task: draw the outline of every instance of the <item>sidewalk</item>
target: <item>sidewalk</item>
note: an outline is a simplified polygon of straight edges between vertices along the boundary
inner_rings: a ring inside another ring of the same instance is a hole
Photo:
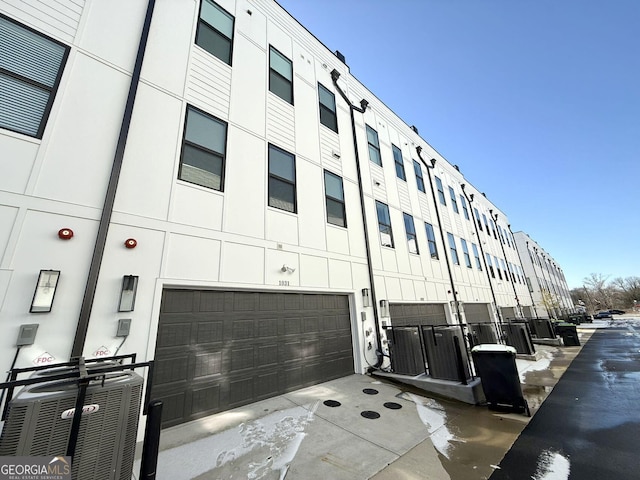
[[[345,480],[452,479],[459,480],[488,478],[531,418],[522,415],[491,412],[486,407],[469,405],[448,399],[431,397],[425,392],[406,385],[383,381],[364,375],[353,375],[164,430],[162,434],[157,472],[157,480],[222,479],[262,479]],[[581,348],[538,345],[539,361],[517,360],[524,392],[533,415]],[[583,346],[599,323],[579,326],[580,339]],[[133,471],[139,473],[139,461]]]

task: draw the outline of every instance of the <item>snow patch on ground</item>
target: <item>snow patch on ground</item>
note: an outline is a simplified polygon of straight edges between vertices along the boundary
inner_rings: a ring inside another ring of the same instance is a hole
[[[568,458],[556,452],[547,450],[542,452],[538,459],[538,463],[536,472],[532,479],[535,480],[566,480],[569,478],[570,470],[570,462]]]
[[[193,478],[216,469],[223,471],[232,471],[237,474],[237,478],[256,480],[271,478],[275,475],[280,478],[284,477],[306,434],[305,429],[314,418],[319,402],[312,404],[275,412],[259,419],[243,423],[237,427],[197,441],[163,451],[159,457],[157,470],[159,479],[184,480]],[[253,452],[260,461],[236,461]]]
[[[406,392],[399,396],[415,403],[419,417],[428,430],[432,442],[437,451],[449,459],[449,453],[452,441],[463,441],[451,433],[446,424],[447,418],[445,410],[437,401]]]
[[[516,359],[516,364],[520,377],[521,384],[525,384],[525,378],[527,372],[544,370],[548,369],[550,364],[554,357],[554,353],[555,349],[543,349],[538,346],[537,350],[542,357],[538,361],[533,361],[521,359]]]

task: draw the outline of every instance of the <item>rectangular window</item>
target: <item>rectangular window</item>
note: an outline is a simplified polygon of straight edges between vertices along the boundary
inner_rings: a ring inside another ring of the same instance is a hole
[[[482,216],[484,224],[486,228],[486,231],[487,235],[490,235],[490,231],[488,221],[486,216],[483,212]]]
[[[377,131],[373,129],[368,125],[366,125],[366,129],[368,144],[369,155],[372,162],[382,167],[382,164],[379,145],[379,141]]]
[[[403,159],[401,151],[398,147],[392,144],[392,148],[395,166],[396,172],[397,177],[402,180],[406,181],[406,177],[404,167]]]
[[[483,270],[481,261],[477,245],[474,243],[472,243],[472,249],[475,259],[477,268],[481,271]]]
[[[461,238],[461,240],[460,238],[463,253],[464,261],[465,259],[465,264],[468,268],[472,268],[471,258],[470,257],[468,247],[466,240]]]
[[[496,240],[498,239],[496,229],[496,225],[494,220],[492,218],[491,220],[491,227],[492,233],[493,235]]]
[[[498,227],[498,232],[500,239],[501,243],[504,244],[505,244],[505,239],[502,227],[499,224]]]
[[[495,278],[495,273],[491,258],[492,257],[488,254],[485,254],[485,258],[490,272],[492,278]]]
[[[427,237],[430,254],[432,259],[439,259],[435,238],[433,226],[429,223],[425,223]]]
[[[33,30],[0,16],[0,127],[9,130],[41,139],[70,48]]]
[[[435,176],[435,180],[436,182],[439,199],[441,204],[446,206],[446,201],[444,193],[443,186],[441,179],[439,177]]]
[[[505,280],[509,280],[509,277],[505,262],[503,259],[500,259],[501,264],[503,272],[504,272],[504,276]]]
[[[424,181],[421,166],[418,162],[414,160],[413,163],[415,175],[416,176],[417,186],[418,190],[424,193],[426,193]]]
[[[455,238],[454,237],[451,233],[447,233],[449,245],[450,245],[450,253],[451,251],[452,260],[455,265],[459,265],[460,263],[455,242]]]
[[[465,197],[461,194],[460,196],[460,200],[462,207],[464,216],[466,220],[470,220],[469,212],[468,209]]]
[[[283,210],[294,213],[297,211],[296,192],[295,156],[275,146],[270,144],[268,154],[269,171],[268,198],[268,205]]]
[[[337,117],[336,108],[335,95],[321,84],[318,84],[320,120],[321,124],[338,133]]]
[[[269,72],[269,91],[281,98],[288,103],[293,104],[293,67],[291,61],[271,45],[270,50],[269,61],[270,65]]]
[[[202,0],[201,5],[199,21],[196,34],[196,44],[225,63],[231,66],[234,23],[234,17],[227,12],[211,0]]]
[[[474,208],[474,217],[475,215],[477,225],[480,231],[484,230],[483,229],[480,218],[480,216],[479,212],[477,208]]]
[[[497,257],[494,256],[494,261],[497,273],[500,280],[502,280],[502,275],[500,267],[500,264]]]
[[[394,248],[393,236],[388,206],[376,200],[376,206],[379,226],[380,238],[382,246]]]
[[[456,195],[453,188],[450,186],[448,187],[452,204],[453,209],[455,213],[459,213],[459,212]]]
[[[403,213],[408,246],[409,252],[415,254],[419,254],[419,248],[418,250],[417,240],[414,223],[412,216],[405,213]]]
[[[178,179],[223,192],[224,186],[224,170],[226,150],[227,123],[222,121],[191,106],[187,106],[185,128]]]
[[[331,224],[343,227],[347,227],[346,220],[346,213],[342,178],[330,172],[325,170],[324,174],[327,216],[327,222]]]

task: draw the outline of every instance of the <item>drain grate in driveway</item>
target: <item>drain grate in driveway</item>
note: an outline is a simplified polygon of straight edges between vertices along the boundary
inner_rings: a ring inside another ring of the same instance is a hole
[[[329,407],[337,407],[341,406],[341,403],[339,401],[333,400],[327,400],[323,402],[324,404],[325,405]]]
[[[361,411],[361,416],[368,419],[376,419],[380,418],[380,414],[374,411],[363,411],[362,413]]]
[[[375,395],[379,393],[378,390],[370,388],[365,388],[364,390],[363,388],[363,393],[364,393],[368,395]]]
[[[389,408],[387,409],[397,410],[402,408],[402,405],[399,404],[394,402],[386,402],[385,404],[384,402],[384,407]]]

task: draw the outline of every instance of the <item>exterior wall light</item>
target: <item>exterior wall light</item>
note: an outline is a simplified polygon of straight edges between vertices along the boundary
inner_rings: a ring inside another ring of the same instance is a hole
[[[389,304],[387,300],[380,300],[380,313],[381,317],[388,318],[390,315],[389,308]]]
[[[30,313],[45,313],[51,311],[60,274],[60,271],[54,270],[41,270],[39,274],[38,280],[31,304]]]
[[[120,300],[119,305],[118,312],[129,312],[134,311],[136,294],[137,290],[138,282],[138,276],[131,275],[127,275],[123,277],[123,279]]]
[[[371,305],[370,300],[370,296],[369,289],[367,288],[363,288],[362,291],[362,292],[363,307],[368,307]]]

